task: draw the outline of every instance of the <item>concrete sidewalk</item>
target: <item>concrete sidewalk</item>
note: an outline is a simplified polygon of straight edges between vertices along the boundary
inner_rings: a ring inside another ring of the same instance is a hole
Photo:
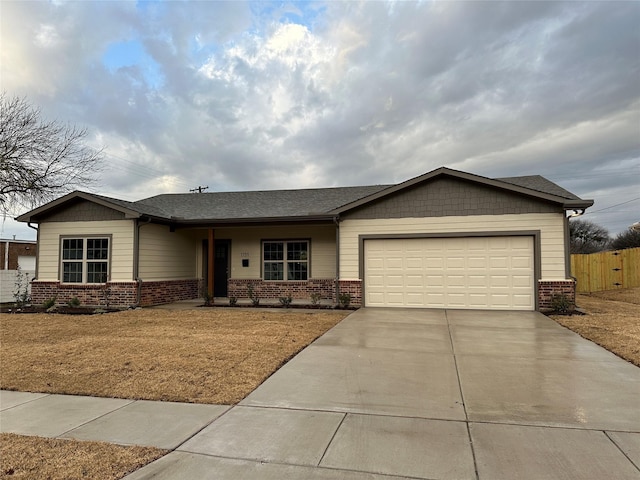
[[[168,455],[128,476],[127,480],[195,478],[238,479],[246,478],[385,479],[393,478],[509,480],[516,479],[640,479],[640,369],[562,327],[539,313],[392,309],[361,309],[341,322],[284,366],[237,406],[196,405],[0,392],[0,427],[2,431],[157,446],[174,450]]]

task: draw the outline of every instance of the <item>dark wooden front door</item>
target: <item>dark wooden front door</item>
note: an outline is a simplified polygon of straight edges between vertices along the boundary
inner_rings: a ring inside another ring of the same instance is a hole
[[[228,282],[230,266],[230,240],[215,240],[214,245],[214,273],[213,277],[214,283],[214,297],[228,297]],[[205,280],[205,286],[208,282],[207,267],[208,263],[208,240],[203,240],[203,269]]]
[[[214,297],[228,297],[229,260],[230,243],[226,240],[216,240],[214,246],[215,261],[214,264]]]

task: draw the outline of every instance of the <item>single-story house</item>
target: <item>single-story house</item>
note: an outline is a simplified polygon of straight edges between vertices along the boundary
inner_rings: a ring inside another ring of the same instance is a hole
[[[163,194],[133,202],[77,191],[17,217],[19,221],[38,225],[37,275],[31,286],[34,304],[56,297],[59,303],[76,296],[84,304],[103,305],[107,296],[111,306],[152,305],[201,297],[203,290],[217,297],[247,298],[250,286],[258,299],[276,299],[289,295],[295,299],[309,299],[312,295],[336,302],[340,295],[350,294],[352,305],[370,306],[532,310],[549,308],[553,293],[574,298],[575,282],[571,277],[568,244],[568,216],[580,214],[594,202],[580,198],[539,175],[493,179],[443,167],[399,184],[293,190]]]

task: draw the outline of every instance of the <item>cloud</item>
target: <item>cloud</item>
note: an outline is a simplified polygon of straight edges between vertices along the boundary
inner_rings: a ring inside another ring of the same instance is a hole
[[[88,126],[94,145],[106,147],[109,168],[100,192],[133,199],[168,191],[183,191],[207,183],[211,190],[287,188],[397,182],[444,165],[488,176],[542,174],[584,197],[597,196],[597,205],[633,194],[640,186],[640,59],[638,55],[640,4],[633,2],[420,2],[243,3],[239,2],[3,2],[1,67],[2,85],[8,92],[28,96],[48,116]],[[603,218],[614,232],[638,219],[628,212]]]

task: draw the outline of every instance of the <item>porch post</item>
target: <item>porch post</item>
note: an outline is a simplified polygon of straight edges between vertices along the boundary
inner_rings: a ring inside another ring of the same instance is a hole
[[[208,270],[207,281],[207,292],[212,298],[214,294],[214,273],[215,251],[215,231],[213,228],[209,228],[208,235],[208,264],[207,266]]]

